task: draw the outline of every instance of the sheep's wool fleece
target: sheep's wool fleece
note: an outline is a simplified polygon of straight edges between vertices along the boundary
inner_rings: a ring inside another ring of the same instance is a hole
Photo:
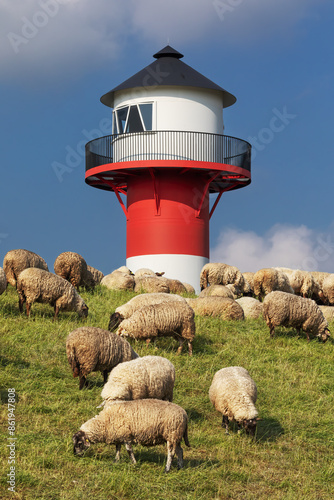
[[[243,276],[238,268],[224,263],[208,263],[203,266],[200,275],[200,283],[201,289],[205,288],[209,285],[215,284],[220,285],[234,284],[243,290],[244,285],[245,281]]]
[[[205,288],[200,292],[199,296],[200,298],[210,296],[216,296],[225,297],[229,298],[234,299],[234,295],[232,291],[227,286],[223,285],[212,285],[206,288]]]
[[[252,297],[242,297],[236,300],[236,302],[243,308],[244,314],[246,318],[253,318],[255,319],[263,316],[263,304],[258,300]]]
[[[116,334],[100,328],[94,327],[80,327],[69,333],[66,342],[66,350],[69,363],[72,367],[77,360],[79,362],[82,375],[85,376],[93,371],[98,371],[109,370],[124,361],[129,361],[138,357],[138,356],[127,341]]]
[[[260,297],[268,294],[273,291],[279,290],[288,293],[295,294],[291,286],[287,275],[282,271],[272,268],[263,268],[256,272],[253,278],[253,290],[255,295]]]
[[[157,304],[145,306],[133,313],[131,317],[122,321],[117,333],[121,334],[125,332],[128,335],[135,338],[153,338],[159,336],[180,336],[185,339],[192,341],[195,334],[194,312],[186,302],[174,301],[172,302],[164,302]]]
[[[143,399],[145,400],[125,401],[115,401],[103,410],[99,414],[82,425],[80,429],[86,433],[91,442],[104,442],[108,444],[127,442],[136,443],[148,446],[160,444],[168,441],[174,443],[180,443],[187,425],[188,419],[187,415],[184,409],[173,403],[152,399]]]
[[[48,267],[44,259],[37,254],[31,251],[23,249],[10,250],[10,251],[6,253],[3,263],[3,267],[8,283],[14,287],[16,286],[17,279],[20,273],[25,269],[33,267],[39,268],[48,271]]]
[[[4,271],[0,266],[0,296],[6,289],[7,285],[7,281],[6,276]]]
[[[185,298],[182,297],[176,294],[164,293],[143,293],[132,298],[125,304],[116,308],[115,312],[121,314],[124,319],[128,318],[136,311],[140,308],[147,305],[151,305],[169,301],[171,302],[175,301],[186,302]]]
[[[101,281],[101,285],[103,285],[112,290],[133,290],[135,283],[134,276],[129,274],[116,270],[111,273],[103,277]]]
[[[306,298],[279,291],[274,291],[266,296],[263,303],[263,315],[267,323],[272,325],[273,327],[281,325],[294,327],[316,335],[328,327],[328,323],[318,305],[311,299]]]
[[[87,264],[84,258],[80,254],[73,252],[62,252],[56,259],[54,265],[54,270],[56,274],[67,280],[76,288],[80,286],[84,286],[86,281],[87,269]]]
[[[230,419],[239,422],[245,419],[249,420],[259,416],[255,407],[255,403],[257,399],[257,388],[255,383],[246,369],[242,367],[235,366],[224,368],[215,373],[212,383],[209,390],[209,397],[211,402],[217,410]]]
[[[129,400],[153,398],[162,400],[166,399],[172,401],[175,378],[175,366],[167,359],[160,356],[144,356],[144,357],[121,363],[114,368],[109,375],[108,381],[104,386],[101,395],[103,400],[111,401],[116,399],[123,400]]]
[[[331,306],[319,305],[319,307],[322,312],[324,316],[327,321],[334,321],[334,306]]]
[[[169,293],[170,291],[168,282],[167,278],[155,276],[149,276],[145,275],[135,279],[135,283],[134,290],[135,292],[144,293],[151,293],[155,292],[162,293],[160,292]]]
[[[242,307],[234,300],[230,298],[217,296],[208,296],[206,297],[199,297],[194,299],[188,298],[186,300],[193,309],[196,315],[205,316],[219,317],[224,320],[244,320],[244,313]]]
[[[19,293],[24,291],[27,303],[39,302],[48,303],[52,306],[56,304],[63,310],[74,310],[79,312],[85,304],[83,300],[74,288],[74,286],[64,279],[57,275],[38,268],[28,268],[20,273],[17,284],[17,289]]]
[[[330,274],[330,275],[326,277],[323,281],[323,285],[322,286],[324,295],[326,300],[329,305],[333,305],[334,303],[334,274]]]

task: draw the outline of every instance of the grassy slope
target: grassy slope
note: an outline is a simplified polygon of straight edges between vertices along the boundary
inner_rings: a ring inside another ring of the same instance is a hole
[[[77,379],[72,378],[65,351],[65,341],[68,333],[82,324],[75,313],[62,313],[58,322],[52,322],[53,310],[47,305],[33,304],[31,319],[19,315],[16,291],[10,288],[0,297],[0,385],[3,400],[8,387],[14,387],[19,398],[16,407],[16,493],[7,492],[6,475],[9,471],[8,459],[7,404],[3,401],[1,405],[1,460],[4,465],[0,485],[0,498],[37,499],[166,499],[286,499],[332,499],[334,495],[334,428],[333,419],[334,397],[334,347],[331,341],[324,345],[315,340],[307,343],[305,336],[298,337],[293,330],[277,329],[276,338],[271,340],[264,320],[246,320],[242,322],[225,322],[211,318],[196,318],[197,329],[192,359],[185,353],[176,357],[176,342],[172,339],[158,339],[156,347],[133,341],[132,345],[140,355],[155,354],[165,356],[175,364],[177,377],[173,401],[185,408],[190,419],[189,430],[190,449],[184,445],[185,468],[177,472],[175,464],[167,476],[163,471],[166,454],[165,445],[153,448],[133,447],[138,463],[133,467],[123,447],[121,462],[113,463],[115,448],[101,444],[93,446],[84,458],[73,457],[72,436],[82,423],[96,414],[102,387],[102,376],[98,373],[89,374],[90,388],[79,392]],[[257,408],[262,419],[259,423],[256,443],[245,435],[232,432],[227,436],[221,426],[221,416],[213,408],[208,398],[208,390],[214,373],[221,367],[239,364],[248,369],[258,386]],[[81,293],[89,307],[89,316],[85,324],[107,328],[110,313],[120,304],[128,300],[133,294],[99,288],[93,293]]]

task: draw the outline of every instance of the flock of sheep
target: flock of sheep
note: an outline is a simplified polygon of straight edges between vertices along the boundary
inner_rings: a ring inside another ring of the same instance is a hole
[[[311,334],[325,342],[330,335],[327,321],[333,319],[334,291],[334,275],[327,273],[311,273],[283,268],[266,268],[253,273],[241,273],[237,267],[221,263],[206,264],[201,271],[200,280],[201,292],[197,298],[186,298],[180,294],[195,294],[194,289],[188,285],[165,277],[148,269],[139,270],[134,274],[124,266],[105,276],[99,271],[89,266],[79,254],[67,251],[59,255],[54,264],[54,273],[49,272],[46,262],[35,253],[25,250],[12,250],[6,254],[0,274],[0,294],[6,290],[7,282],[17,289],[21,313],[25,302],[28,317],[34,302],[47,303],[54,307],[54,320],[61,310],[76,311],[82,317],[88,316],[88,307],[79,294],[79,287],[92,288],[100,283],[109,288],[130,290],[140,293],[111,313],[108,329],[84,326],[73,330],[68,336],[66,342],[67,357],[74,377],[79,377],[79,390],[87,385],[87,375],[94,371],[101,371],[104,381],[100,413],[83,424],[73,437],[74,453],[80,455],[93,443],[102,442],[116,445],[116,460],[119,460],[121,444],[125,445],[132,462],[136,463],[131,444],[138,443],[149,446],[167,442],[167,461],[165,471],[169,471],[176,453],[178,469],[183,466],[182,438],[188,447],[188,418],[184,409],[172,402],[175,377],[175,366],[168,360],[160,356],[139,357],[125,338],[145,339],[147,343],[161,336],[171,336],[178,340],[180,353],[184,343],[188,343],[188,353],[192,356],[195,333],[195,315],[212,316],[232,320],[242,320],[246,317],[257,318],[263,316],[273,338],[276,326],[288,326],[305,332],[309,342]],[[228,433],[228,422],[234,421],[250,435],[255,436],[258,414],[255,405],[257,397],[257,386],[244,367],[225,367],[215,373],[209,392],[210,401],[222,415],[222,423]]]

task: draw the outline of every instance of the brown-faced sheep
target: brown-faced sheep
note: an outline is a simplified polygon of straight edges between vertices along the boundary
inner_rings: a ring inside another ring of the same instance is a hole
[[[172,302],[164,302],[157,304],[145,306],[133,313],[129,318],[122,321],[116,333],[123,336],[139,339],[146,339],[147,343],[159,336],[171,336],[179,341],[179,347],[176,353],[181,353],[184,342],[188,342],[189,355],[192,355],[192,344],[195,334],[194,310],[184,302],[174,301]]]
[[[254,436],[256,429],[258,418],[258,412],[255,406],[257,398],[257,388],[255,383],[245,368],[237,366],[223,368],[216,372],[213,378],[209,391],[209,398],[216,410],[222,414],[222,426],[224,426],[228,435],[228,427],[229,421],[236,421],[239,428],[243,426],[247,434]]]
[[[20,273],[25,269],[33,267],[42,269],[48,272],[48,267],[44,259],[35,253],[31,251],[23,249],[17,249],[15,250],[11,250],[7,252],[4,258],[3,264],[3,268],[7,278],[7,282],[14,287],[18,286],[17,285],[17,279]]]
[[[289,293],[279,291],[275,291],[268,294],[263,301],[263,316],[270,330],[270,337],[274,336],[276,326],[282,326],[296,328],[298,332],[302,329],[306,334],[308,342],[311,335],[316,336],[325,343],[330,335],[327,321],[319,307],[313,300],[294,295]]]
[[[24,302],[26,302],[26,308],[27,316],[29,316],[32,303],[36,302],[47,303],[54,307],[54,319],[57,319],[60,310],[67,311],[76,311],[82,317],[87,317],[88,313],[88,307],[72,285],[66,280],[57,275],[41,269],[32,267],[24,270],[19,275],[17,282],[17,289],[19,296],[19,306],[20,312],[22,312]]]
[[[181,442],[183,438],[186,445],[190,446],[187,432],[188,418],[184,409],[174,403],[152,399],[129,401],[116,401],[101,411],[98,415],[84,423],[73,437],[74,455],[82,455],[91,444],[100,442],[116,445],[116,455],[115,460],[119,461],[121,445],[124,443],[132,462],[136,463],[131,444],[136,443],[146,446],[153,446],[167,442],[167,460],[165,472],[169,472],[173,458],[176,452],[179,469],[183,467],[183,451],[181,447]]]
[[[79,389],[82,389],[86,384],[86,378],[89,373],[97,371],[101,372],[104,378],[104,383],[107,383],[108,374],[116,365],[137,358],[138,356],[127,341],[113,333],[96,327],[82,327],[76,329],[69,333],[66,342],[66,349],[68,361],[72,369],[73,375],[75,377],[79,376]]]

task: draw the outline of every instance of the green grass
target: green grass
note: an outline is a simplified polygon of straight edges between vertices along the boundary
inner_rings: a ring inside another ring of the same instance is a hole
[[[163,473],[166,457],[165,445],[149,448],[133,446],[138,465],[132,465],[123,446],[120,463],[114,463],[115,447],[99,444],[92,446],[83,458],[74,457],[72,449],[72,436],[84,422],[96,414],[102,388],[102,377],[99,372],[88,375],[89,387],[79,392],[77,379],[73,378],[66,358],[65,341],[70,331],[84,324],[107,328],[110,314],[120,304],[135,295],[128,292],[113,292],[99,286],[93,293],[81,292],[89,308],[89,317],[82,323],[75,313],[60,313],[58,322],[53,322],[53,309],[47,305],[33,304],[30,320],[19,314],[17,292],[9,286],[7,291],[0,298],[0,326],[1,448],[2,474],[0,480],[0,498],[81,500],[90,498],[94,500],[123,499],[202,499],[255,499],[314,500],[334,498],[334,347],[331,340],[324,345],[313,339],[308,344],[306,338],[290,329],[277,328],[275,339],[270,339],[268,329],[263,320],[247,320],[240,322],[230,322],[209,318],[197,317],[193,356],[189,358],[186,348],[180,356],[176,356],[177,342],[168,338],[157,339],[156,345],[146,346],[145,342],[130,341],[140,355],[155,354],[167,357],[174,363],[176,370],[174,401],[188,412],[190,449],[183,445],[185,468],[177,472],[174,461],[170,474]],[[232,430],[228,436],[221,426],[221,417],[208,400],[208,392],[214,373],[220,368],[237,364],[248,369],[258,388],[257,408],[262,419],[258,424],[256,441]],[[8,388],[15,388],[17,396],[16,408],[15,493],[7,491],[8,457],[8,408],[6,397]]]

